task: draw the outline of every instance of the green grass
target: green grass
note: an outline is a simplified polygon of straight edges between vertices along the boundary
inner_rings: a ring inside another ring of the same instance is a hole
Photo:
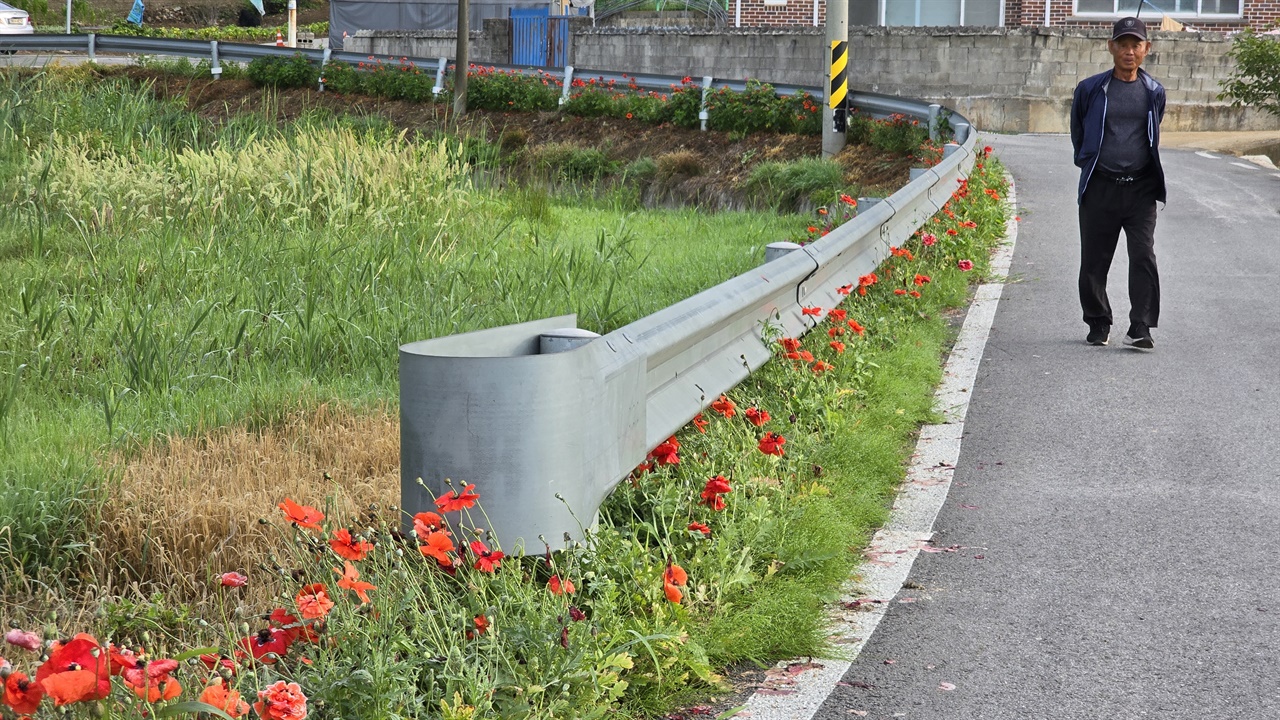
[[[762,246],[786,235],[796,221],[770,214],[725,213],[710,217],[692,210],[641,212],[563,204],[538,192],[478,190],[458,160],[467,154],[450,138],[413,143],[385,124],[315,112],[279,128],[263,116],[239,116],[218,129],[120,76],[101,80],[83,68],[56,74],[0,76],[0,197],[9,210],[0,217],[0,399],[11,396],[0,408],[0,555],[28,568],[59,568],[82,538],[82,518],[102,477],[97,462],[105,453],[171,433],[190,433],[234,423],[269,424],[302,401],[395,402],[398,347],[400,343],[576,311],[582,326],[603,333],[758,265]]]

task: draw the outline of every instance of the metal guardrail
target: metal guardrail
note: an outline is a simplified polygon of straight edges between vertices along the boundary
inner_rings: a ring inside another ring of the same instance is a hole
[[[484,494],[487,519],[507,549],[561,547],[593,523],[603,499],[658,445],[773,356],[762,336],[766,324],[797,338],[819,321],[801,313],[802,306],[836,307],[842,299],[836,288],[856,283],[944,205],[973,164],[975,137],[964,118],[953,114],[954,140],[936,167],[914,172],[910,183],[813,244],[795,248],[760,267],[601,337],[577,329],[571,315],[406,344],[400,347],[401,507],[410,513],[431,508],[435,497],[460,483],[476,483]],[[215,76],[221,61],[301,54],[318,61],[369,61],[370,55],[231,43],[107,36],[0,36],[0,50],[60,50],[171,55],[209,59]],[[939,106],[899,97],[851,92],[852,105],[877,116],[898,114],[927,120],[934,131]],[[499,66],[521,72],[544,72],[565,79],[595,77],[650,89],[668,89],[682,77]],[[702,88],[746,89],[743,82],[705,78]],[[781,95],[804,91],[822,97],[818,87],[774,86]],[[438,87],[448,59],[438,59]],[[391,63],[402,58],[371,56]]]
[[[435,68],[437,72],[436,90],[443,90],[444,75],[452,59],[393,56],[307,48],[291,48],[257,44],[96,34],[65,35],[59,34],[0,35],[0,51],[82,52],[92,59],[99,53],[184,57],[210,61],[212,76],[220,77],[222,61],[248,62],[265,57],[291,57],[300,54],[322,67],[329,62],[340,61],[356,66],[371,61],[395,64],[412,63],[417,66]],[[564,82],[567,94],[573,79],[596,79],[625,86],[633,83],[640,89],[667,92],[674,86],[682,85],[685,77],[679,76],[573,68],[546,68],[505,64],[483,64],[499,70],[529,74],[540,73]],[[865,92],[850,92],[850,106],[879,118],[899,114],[931,121],[939,106],[929,106],[918,101],[891,95]],[[704,89],[703,125],[705,130],[705,102],[707,94],[721,88],[741,92],[747,88],[747,81],[707,76],[693,77]],[[788,96],[804,92],[825,101],[825,90],[819,86],[771,84],[777,95]]]

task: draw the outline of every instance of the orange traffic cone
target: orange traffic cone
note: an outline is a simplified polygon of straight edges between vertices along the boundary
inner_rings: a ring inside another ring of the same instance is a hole
[[[285,45],[284,39],[282,33],[278,31],[276,38],[276,47],[284,47]]]

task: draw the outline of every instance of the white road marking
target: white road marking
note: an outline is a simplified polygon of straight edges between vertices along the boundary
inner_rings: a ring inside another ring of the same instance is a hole
[[[849,659],[825,659],[808,662],[784,661],[769,672],[770,694],[754,693],[738,716],[761,720],[810,720],[851,667],[851,659],[857,657],[907,578],[916,557],[932,538],[934,521],[947,496],[960,451],[969,400],[1003,288],[1010,269],[1017,233],[1015,186],[1010,175],[1007,198],[1012,210],[1006,225],[1006,240],[992,256],[992,282],[979,287],[945,368],[943,381],[935,394],[935,405],[944,416],[944,423],[922,427],[914,455],[886,525],[873,538],[866,553],[867,561],[845,588],[841,602],[832,608],[829,636],[834,644],[848,647]]]
[[[1230,162],[1231,165],[1251,170],[1255,170],[1259,167],[1251,163],[1237,162]]]
[[[1206,151],[1196,151],[1195,154],[1202,157],[1210,159],[1219,159],[1220,156],[1215,155]]]

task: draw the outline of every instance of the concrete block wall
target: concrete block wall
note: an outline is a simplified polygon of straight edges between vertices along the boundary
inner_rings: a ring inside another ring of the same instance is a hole
[[[1077,81],[1112,67],[1105,28],[893,28],[850,27],[850,89],[929,99],[959,110],[980,129],[1017,132],[1065,132],[1068,128],[1068,108]],[[827,54],[823,29],[807,27],[737,30],[641,28],[597,28],[576,24],[570,42],[570,63],[576,67],[696,77],[707,75],[730,79],[761,79],[782,84],[823,85]],[[1216,98],[1221,83],[1232,71],[1229,37],[1215,33],[1156,33],[1145,67],[1167,87],[1166,130],[1264,130],[1277,128],[1276,118],[1258,110],[1233,108]],[[402,33],[398,40],[388,32],[361,33],[348,42],[370,41],[368,52],[429,57],[453,54],[451,33]],[[490,20],[472,40],[474,62],[505,63],[509,59],[506,20]]]
[[[383,30],[360,30],[346,41],[344,50],[358,53],[425,58],[454,57],[456,53],[457,30],[411,31]],[[480,30],[469,32],[469,52],[473,63],[497,63],[506,64],[510,62],[510,36],[509,21],[504,19],[490,19],[483,22]]]

